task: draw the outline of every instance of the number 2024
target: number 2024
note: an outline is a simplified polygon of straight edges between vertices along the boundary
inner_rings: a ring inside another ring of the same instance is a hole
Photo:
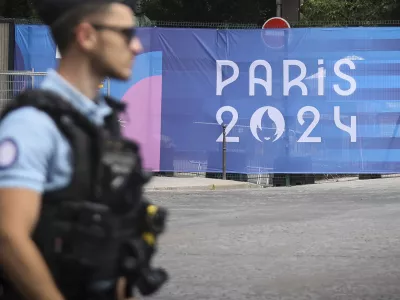
[[[310,106],[305,106],[300,109],[297,114],[297,119],[300,125],[302,125],[305,123],[304,116],[305,113],[310,112],[313,114],[313,119],[311,123],[300,137],[298,142],[305,143],[317,143],[321,142],[321,137],[311,137],[309,136],[314,129],[318,124],[320,120],[320,114],[316,107]],[[226,142],[236,143],[239,142],[239,137],[231,136],[227,136],[236,124],[239,116],[237,111],[234,107],[230,106],[223,106],[217,111],[216,115],[216,119],[219,125],[223,125],[222,117],[223,113],[227,112],[231,113],[232,117],[229,123],[226,128]],[[356,142],[357,138],[356,133],[356,116],[351,116],[350,121],[350,126],[343,124],[340,119],[340,106],[334,106],[334,121],[337,128],[346,132],[350,135],[351,142]],[[222,132],[218,138],[217,138],[216,142],[223,142],[223,134]]]

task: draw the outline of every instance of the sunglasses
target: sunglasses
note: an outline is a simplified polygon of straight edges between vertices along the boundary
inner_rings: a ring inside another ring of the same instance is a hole
[[[125,38],[129,41],[131,41],[136,35],[136,28],[132,26],[133,27],[121,27],[104,25],[96,24],[90,24],[97,30],[109,30],[117,32],[125,36]]]

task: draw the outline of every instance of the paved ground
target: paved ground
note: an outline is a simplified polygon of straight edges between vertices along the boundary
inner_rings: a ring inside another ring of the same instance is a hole
[[[278,299],[359,300],[379,300],[400,299],[400,178],[342,182],[293,187],[218,191],[179,192],[175,191],[147,192],[156,202],[169,208],[171,212],[169,229],[161,241],[161,249],[154,264],[166,267],[171,275],[171,280],[159,294],[147,298],[156,300],[219,300],[232,299],[243,300]]]
[[[246,182],[241,182],[230,180],[212,179],[208,178],[196,177],[160,177],[154,176],[150,182],[145,186],[146,190],[152,191],[159,190],[215,190],[224,189],[222,190],[232,189],[255,188],[259,188],[258,185]]]

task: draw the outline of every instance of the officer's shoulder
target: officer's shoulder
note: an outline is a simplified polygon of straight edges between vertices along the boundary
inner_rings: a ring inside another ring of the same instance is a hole
[[[57,129],[56,124],[52,118],[45,112],[35,107],[29,106],[25,106],[23,107],[17,108],[11,111],[0,120],[0,132],[10,127],[24,128],[26,133],[32,131],[36,131],[40,130],[43,134],[56,133]]]

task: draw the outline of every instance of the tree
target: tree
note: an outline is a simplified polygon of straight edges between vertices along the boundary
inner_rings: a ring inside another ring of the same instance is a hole
[[[219,22],[242,23],[259,23],[275,15],[275,0],[187,0],[142,0],[142,8],[144,13],[152,20],[166,21],[199,22]]]
[[[1,1],[0,2],[0,16],[8,18],[22,18],[26,19],[37,18],[36,12],[33,8],[33,1],[31,0],[5,0]]]
[[[337,22],[345,21],[349,22],[354,21],[363,21],[386,20],[391,18],[391,12],[398,7],[398,0],[318,0],[305,0],[304,4],[301,7],[301,12],[304,20],[309,21],[314,21]]]

